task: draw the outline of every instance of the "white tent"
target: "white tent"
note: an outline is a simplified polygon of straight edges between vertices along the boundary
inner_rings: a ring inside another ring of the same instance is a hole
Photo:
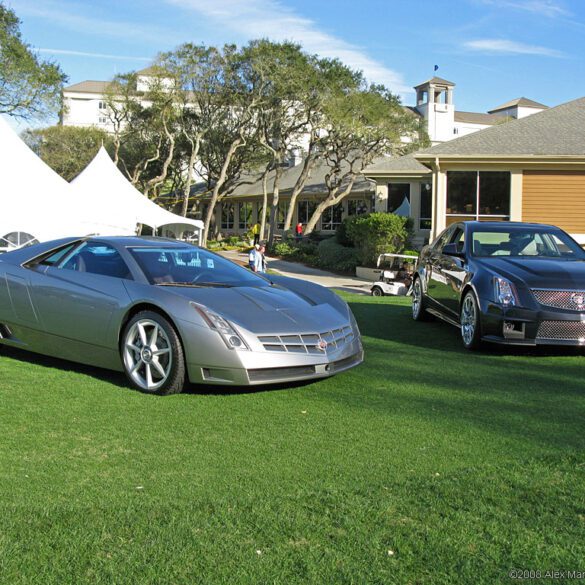
[[[172,213],[160,207],[138,191],[124,176],[115,165],[103,146],[89,165],[70,184],[75,203],[76,215],[83,218],[86,231],[103,235],[126,235],[135,234],[140,224],[148,226],[163,236],[175,237],[181,239],[187,236],[199,241],[203,227],[203,222],[186,218]]]
[[[71,186],[39,158],[20,138],[4,118],[0,117],[0,174],[1,178],[0,189],[0,249],[10,247],[2,238],[9,234],[29,234],[40,241],[72,235],[70,212],[71,208]]]

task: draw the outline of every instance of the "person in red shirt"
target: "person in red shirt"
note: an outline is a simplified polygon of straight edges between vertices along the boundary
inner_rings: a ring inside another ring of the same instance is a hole
[[[298,240],[302,239],[303,229],[303,225],[300,221],[296,226],[295,230],[296,232],[296,236],[297,240]]]

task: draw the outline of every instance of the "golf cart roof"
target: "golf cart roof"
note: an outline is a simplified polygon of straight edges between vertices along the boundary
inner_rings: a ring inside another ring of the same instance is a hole
[[[407,259],[417,260],[419,256],[410,254],[409,255],[401,254],[394,254],[386,253],[384,254],[380,254],[378,258],[377,263],[378,267],[381,264],[383,260],[390,259],[398,258]]]

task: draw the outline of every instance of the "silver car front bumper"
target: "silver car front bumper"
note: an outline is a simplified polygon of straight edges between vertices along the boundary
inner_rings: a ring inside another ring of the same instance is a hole
[[[356,366],[363,362],[364,356],[360,335],[356,328],[351,328],[352,335],[345,342],[332,344],[324,350],[310,353],[300,353],[288,347],[281,351],[270,351],[257,337],[247,334],[243,337],[250,346],[250,350],[244,351],[227,349],[220,336],[211,331],[206,337],[206,344],[191,345],[188,341],[184,345],[189,378],[192,383],[243,386],[290,382],[328,377]],[[189,332],[183,332],[183,340],[189,336]]]

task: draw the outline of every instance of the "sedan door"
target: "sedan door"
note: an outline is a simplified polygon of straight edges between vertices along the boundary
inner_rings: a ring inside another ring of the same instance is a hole
[[[58,267],[50,266],[36,280],[33,290],[35,304],[45,332],[52,335],[93,345],[107,346],[112,344],[113,332],[117,327],[117,323],[113,321],[113,316],[129,304],[130,298],[124,285],[124,280],[132,278],[127,266],[116,249],[108,244],[97,242],[86,242],[71,253]]]
[[[466,276],[465,263],[463,259],[442,253],[445,244],[456,244],[461,251],[463,251],[464,241],[464,226],[460,224],[455,224],[436,245],[431,255],[432,269],[429,280],[433,283],[428,287],[433,291],[428,293],[445,313],[452,318],[458,318],[460,293]]]

